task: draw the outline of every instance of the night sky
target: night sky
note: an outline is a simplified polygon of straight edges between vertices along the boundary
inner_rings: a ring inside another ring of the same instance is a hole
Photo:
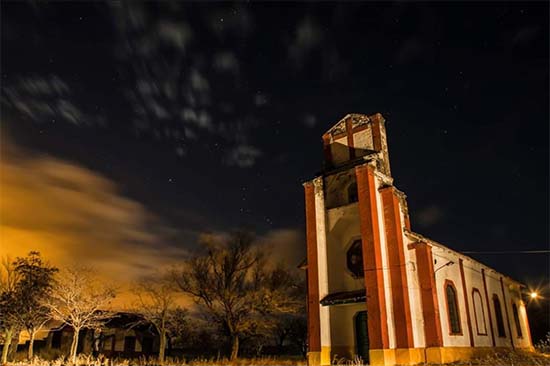
[[[322,134],[347,113],[382,114],[386,120],[391,166],[396,186],[407,194],[413,230],[459,251],[515,251],[548,249],[549,32],[548,3],[301,3],[223,3],[2,2],[2,114],[2,252],[40,249],[48,259],[90,261],[113,270],[113,276],[142,274],[158,264],[172,263],[196,249],[199,238],[241,228],[252,230],[293,266],[305,256],[303,182],[316,175],[322,168]],[[474,258],[533,287],[549,284],[548,254],[478,254]]]

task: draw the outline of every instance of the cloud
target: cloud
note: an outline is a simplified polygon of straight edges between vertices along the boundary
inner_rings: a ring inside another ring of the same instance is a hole
[[[266,105],[268,102],[267,96],[266,95],[259,92],[255,94],[254,101],[254,102],[256,106],[260,107]]]
[[[539,27],[535,26],[527,26],[529,27],[524,27],[518,30],[515,34],[512,39],[512,44],[517,45],[526,44],[530,42],[536,38],[539,32]]]
[[[305,60],[313,49],[320,44],[323,38],[323,33],[320,27],[315,23],[313,21],[311,17],[306,17],[299,22],[295,31],[295,36],[293,42],[289,45],[288,53],[291,60],[298,66],[302,66]]]
[[[432,205],[420,210],[415,216],[419,225],[423,227],[429,227],[435,224],[440,221],[445,217],[445,213],[438,205]]]
[[[215,69],[219,71],[223,71],[237,73],[239,69],[239,63],[237,58],[235,54],[226,50],[225,52],[221,52],[214,55],[213,65]]]
[[[304,235],[301,230],[293,229],[276,229],[268,232],[257,239],[260,245],[265,247],[269,254],[270,261],[274,263],[280,262],[284,263],[290,268],[296,268],[306,256],[306,247]]]
[[[208,81],[197,69],[193,68],[190,72],[190,79],[191,87],[195,90],[199,92],[206,92],[209,90],[210,86]]]
[[[76,101],[73,93],[68,84],[55,74],[48,76],[37,76],[21,77],[12,83],[8,83],[2,87],[2,96],[1,101],[7,108],[18,113],[25,118],[37,123],[44,123],[54,121],[64,121],[76,125],[99,125],[103,123],[103,117],[94,113],[86,113],[83,109]]]
[[[161,41],[174,47],[181,50],[184,50],[186,45],[191,41],[192,37],[192,33],[190,27],[186,24],[182,22],[175,23],[171,21],[163,20],[158,23],[158,34],[160,41]]]
[[[161,267],[170,265],[186,256],[186,250],[169,244],[170,239],[180,235],[179,231],[166,225],[139,202],[123,196],[113,181],[78,164],[45,155],[39,155],[17,147],[4,135],[2,140],[2,157],[0,169],[0,238],[1,246],[0,255],[21,256],[32,250],[37,250],[55,265],[63,266],[75,263],[93,266],[103,280],[115,283],[125,290],[132,281],[154,272]]]
[[[303,261],[306,256],[306,246],[304,234],[301,230],[290,228],[283,228],[281,229],[274,229],[255,237],[253,246],[258,249],[267,256],[268,264],[275,265],[281,263],[285,265],[290,269],[297,269],[297,266]],[[230,239],[231,233],[224,231],[219,231],[215,232],[205,232],[200,234],[198,241],[202,243],[208,243],[212,245],[224,246],[228,239]]]
[[[303,122],[305,126],[309,128],[313,128],[316,125],[317,121],[316,117],[312,114],[307,114],[304,118]]]
[[[240,36],[247,36],[254,28],[253,18],[249,11],[243,6],[231,6],[233,7],[215,11],[209,18],[209,25],[211,29],[218,37],[222,37],[228,34],[236,34]]]
[[[253,166],[256,162],[262,155],[261,151],[255,147],[245,144],[241,144],[231,149],[228,155],[225,160],[225,163],[230,166],[237,166],[243,168],[247,168]]]

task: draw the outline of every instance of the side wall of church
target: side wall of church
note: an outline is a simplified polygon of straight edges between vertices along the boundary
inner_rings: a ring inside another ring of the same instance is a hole
[[[531,348],[531,342],[525,306],[521,298],[521,292],[518,284],[476,261],[448,249],[432,245],[438,299],[444,346],[465,347],[502,347]],[[448,285],[453,286],[456,291],[460,322],[460,332],[451,332],[449,308],[446,291]],[[514,314],[513,305],[517,308],[517,322]],[[496,307],[500,303],[500,317]],[[517,323],[520,329],[518,333]]]
[[[470,347],[470,339],[468,321],[466,311],[465,293],[463,287],[459,265],[459,258],[451,252],[448,252],[438,247],[432,246],[437,294],[439,308],[442,333],[444,346],[466,347]],[[460,329],[459,332],[452,332],[449,317],[449,309],[447,304],[445,288],[450,285],[456,290],[457,306],[458,304]],[[450,262],[454,263],[450,265],[445,265]]]

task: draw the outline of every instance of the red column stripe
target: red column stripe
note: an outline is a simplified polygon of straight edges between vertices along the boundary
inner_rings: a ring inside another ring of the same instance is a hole
[[[360,223],[363,251],[363,259],[365,275],[364,277],[367,296],[366,301],[368,316],[368,324],[369,344],[371,349],[389,349],[388,326],[387,322],[385,294],[382,265],[380,235],[379,226],[374,173],[371,167],[363,165],[356,167],[356,172],[358,192]]]
[[[425,243],[420,242],[416,244],[415,248],[420,286],[421,293],[422,309],[424,321],[424,328],[426,347],[439,347],[443,346],[441,325],[435,280],[432,252],[431,247]]]
[[[307,255],[308,266],[307,267],[308,274],[307,278],[308,282],[308,336],[309,351],[314,352],[320,352],[321,348],[320,339],[319,283],[318,282],[318,268],[317,245],[317,235],[314,186],[312,182],[309,182],[304,185],[305,191],[306,225]]]
[[[392,296],[397,348],[414,348],[409,295],[403,239],[403,226],[400,213],[399,202],[393,187],[388,187],[381,190],[382,199],[384,211],[384,218],[391,282],[391,291]]]

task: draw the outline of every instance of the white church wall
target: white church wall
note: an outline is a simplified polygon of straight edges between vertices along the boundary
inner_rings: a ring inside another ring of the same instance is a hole
[[[520,300],[516,300],[518,308],[518,313],[523,334],[523,338],[517,338],[518,346],[523,348],[527,348],[531,347],[531,340],[529,332],[530,332],[528,324],[526,309],[524,302]]]
[[[318,273],[319,292],[320,300],[324,297],[329,294],[328,261],[327,255],[326,226],[326,210],[324,196],[323,179],[319,177],[314,180],[315,198],[316,227],[317,239]],[[321,343],[321,347],[331,347],[330,328],[330,314],[328,309],[320,305],[320,328],[321,332],[320,337]]]
[[[341,357],[353,356],[357,353],[357,349],[355,335],[355,317],[358,312],[362,311],[366,311],[366,303],[358,303],[356,304],[352,304],[332,306],[330,308],[330,315],[332,324],[331,335],[333,349],[338,353],[338,349],[342,349],[346,348],[352,352],[348,355],[337,355]]]
[[[525,323],[525,317],[522,318],[520,309],[523,305],[521,298],[521,290],[518,285],[510,281],[506,278],[503,278],[503,283],[506,296],[506,302],[511,332],[511,336],[513,340],[514,347],[525,348],[529,347],[530,345],[527,323]],[[513,311],[513,305],[516,304],[520,329],[522,333],[518,333],[515,319]]]
[[[489,318],[487,310],[487,304],[484,291],[482,272],[482,266],[477,262],[465,259],[463,263],[464,269],[464,274],[467,287],[467,292],[469,304],[472,332],[475,347],[492,347],[491,332],[489,326]]]
[[[451,251],[445,250],[434,245],[432,248],[433,257],[436,262],[434,265],[436,285],[441,325],[443,342],[444,346],[469,347],[470,344],[465,302],[459,267],[459,257]],[[456,290],[457,300],[460,317],[460,328],[461,332],[458,334],[452,334],[450,329],[448,308],[446,298],[445,289],[446,281],[451,281]],[[444,266],[450,261],[454,262],[452,265]]]
[[[347,268],[347,252],[354,240],[361,239],[360,230],[360,225],[358,213],[358,204],[355,203],[328,210],[327,217],[327,246],[329,262],[328,266],[329,276],[329,293],[348,291],[360,290],[365,288],[365,282],[363,277],[356,278]]]
[[[505,311],[499,274],[491,270],[486,270],[485,275],[486,279],[487,289],[489,300],[489,306],[491,313],[493,332],[494,330],[495,345],[498,347],[511,347],[511,341],[510,343],[509,333],[506,321],[506,315]],[[496,295],[500,302],[503,322],[504,324],[504,336],[499,335],[497,323],[497,319],[493,299],[493,295]]]
[[[370,126],[367,128],[361,131],[357,132],[354,133],[353,138],[354,143],[354,147],[361,149],[367,149],[372,150],[374,149],[373,145],[372,130]]]

